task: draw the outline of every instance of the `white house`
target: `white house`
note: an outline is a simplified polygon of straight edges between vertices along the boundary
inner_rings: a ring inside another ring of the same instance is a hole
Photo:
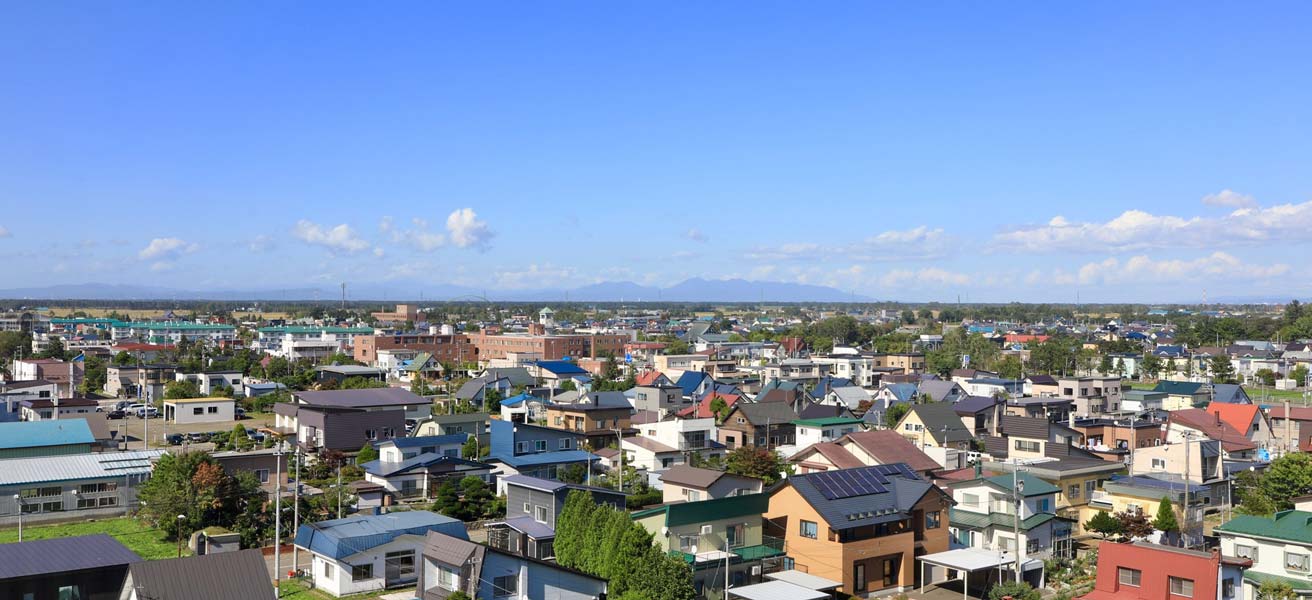
[[[795,444],[797,448],[807,448],[813,444],[825,442],[833,442],[850,433],[864,430],[862,419],[842,417],[831,417],[829,418],[803,419],[794,421],[796,440]]]
[[[689,452],[698,452],[702,458],[722,457],[726,454],[724,445],[717,441],[717,430],[714,418],[674,419],[637,425],[638,435],[624,438],[622,448],[625,453],[625,463],[658,472],[676,464],[683,464]]]
[[[1016,534],[1017,505],[1014,494],[1013,474],[1009,474],[952,483],[948,486],[957,504],[949,511],[949,530],[953,548],[970,548],[1011,553],[1020,548],[1027,579],[1042,577],[1043,559],[1059,556],[1069,556],[1073,522],[1055,515],[1057,487],[1027,473],[1020,473],[1017,479],[1023,501],[1020,505],[1020,534]]]
[[[164,401],[164,418],[177,424],[228,422],[235,421],[235,400],[222,397],[208,397],[204,398],[174,399]]]
[[[1247,600],[1254,600],[1262,582],[1272,580],[1289,582],[1300,599],[1312,598],[1312,504],[1306,497],[1295,501],[1295,510],[1278,512],[1272,517],[1239,515],[1212,530],[1220,538],[1222,555],[1252,560],[1252,565],[1244,574],[1244,592],[1241,597]]]
[[[195,382],[202,396],[213,396],[218,388],[225,387],[235,391],[242,390],[243,376],[240,370],[232,371],[217,371],[193,373],[175,373],[175,380],[180,381],[190,381]]]
[[[464,524],[458,520],[426,511],[406,511],[377,515],[360,515],[303,525],[297,530],[295,544],[312,554],[310,574],[316,588],[338,596],[412,585],[419,579],[419,566],[426,536],[431,530],[466,541],[467,536]]]

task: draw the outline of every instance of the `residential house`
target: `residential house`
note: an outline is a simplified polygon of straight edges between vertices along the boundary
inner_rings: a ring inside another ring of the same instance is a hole
[[[778,380],[783,381],[800,382],[812,386],[828,373],[829,364],[819,364],[807,358],[790,358],[766,365],[764,371],[764,379],[768,381]]]
[[[1224,457],[1231,460],[1253,461],[1259,459],[1258,452],[1259,446],[1246,435],[1224,420],[1219,413],[1210,413],[1203,409],[1189,408],[1171,411],[1167,424],[1166,444],[1174,444],[1193,439],[1212,439],[1220,442]]]
[[[784,561],[784,568],[801,570],[813,575],[842,582],[841,592],[851,595],[890,590],[906,590],[916,585],[921,577],[914,560],[916,555],[946,551],[949,547],[947,516],[952,500],[948,495],[930,482],[919,477],[904,464],[892,464],[794,475],[770,492],[765,535],[784,537],[789,559]]]
[[[935,401],[955,403],[960,401],[968,396],[966,390],[958,383],[950,380],[930,379],[922,379],[917,385],[917,393],[919,398],[928,401]]]
[[[1160,381],[1153,389],[1153,391],[1166,393],[1167,397],[1163,402],[1162,408],[1169,411],[1173,411],[1203,406],[1209,402],[1211,394],[1210,385],[1205,383],[1182,381]]]
[[[545,405],[547,427],[582,433],[591,448],[605,447],[611,443],[618,444],[622,435],[634,433],[630,421],[634,409],[622,392],[614,391],[590,392],[579,395],[571,402],[554,401]]]
[[[719,430],[720,440],[726,447],[753,446],[770,448],[795,444],[796,428],[794,423],[799,417],[788,402],[758,402],[753,403],[743,402],[735,404],[724,418]]]
[[[1121,407],[1123,411],[1141,412],[1151,410],[1164,410],[1167,404],[1168,394],[1165,392],[1160,392],[1149,390],[1129,390],[1124,392],[1121,403]]]
[[[961,385],[969,395],[982,396],[997,396],[1009,398],[1016,398],[1024,396],[1025,381],[1021,380],[1016,380],[993,377],[968,379]]]
[[[176,424],[219,423],[230,423],[236,419],[236,401],[230,398],[220,397],[201,397],[203,398],[173,399],[164,401],[164,419]]]
[[[1297,498],[1294,510],[1280,511],[1270,517],[1251,515],[1238,515],[1213,529],[1213,534],[1220,539],[1220,550],[1223,555],[1249,560],[1253,563],[1244,573],[1242,599],[1253,600],[1260,598],[1257,591],[1264,582],[1289,584],[1300,600],[1312,597],[1312,505],[1307,498]]]
[[[717,440],[715,419],[711,418],[690,419],[670,419],[638,425],[639,435],[625,438],[622,447],[625,454],[625,464],[633,464],[636,468],[659,472],[674,465],[688,463],[690,454],[697,453],[703,459],[726,456],[725,445]]]
[[[1056,378],[1050,375],[1042,374],[1029,376],[1025,378],[1024,394],[1028,396],[1049,397],[1055,397],[1060,395],[1060,385]]]
[[[315,588],[337,597],[415,584],[419,577],[419,558],[424,549],[425,536],[431,532],[439,532],[455,539],[467,539],[465,525],[458,520],[427,511],[406,511],[377,515],[359,515],[301,525],[295,536],[295,544],[312,555],[309,573]]]
[[[1246,570],[1251,568],[1253,561],[1216,552],[1205,552],[1139,541],[1130,543],[1102,543],[1099,548],[1094,589],[1076,600],[1159,600],[1165,598],[1191,598],[1197,600],[1239,600],[1252,597],[1244,593],[1243,584]]]
[[[1097,509],[1115,514],[1123,512],[1143,514],[1151,519],[1156,515],[1163,498],[1169,498],[1184,538],[1194,543],[1201,541],[1199,529],[1203,521],[1204,513],[1211,508],[1220,509],[1227,498],[1213,498],[1213,492],[1218,489],[1191,484],[1186,486],[1184,479],[1172,473],[1153,473],[1144,475],[1116,475],[1102,482],[1101,489],[1093,493],[1085,513],[1092,517]],[[1215,507],[1211,505],[1214,499],[1218,501]]]
[[[167,383],[175,380],[177,366],[165,364],[142,364],[121,366],[110,364],[106,366],[106,377],[105,392],[115,397],[128,398],[135,398],[152,403],[163,398],[164,389]]]
[[[924,373],[925,368],[925,354],[916,352],[905,352],[903,353],[877,353],[870,356],[874,362],[873,369],[902,374]]]
[[[54,397],[47,399],[40,399],[24,400],[20,402],[20,418],[24,421],[43,421],[85,417],[91,413],[95,413],[99,407],[99,403],[96,399],[81,397]]]
[[[32,381],[13,381],[0,383],[0,422],[8,422],[21,420],[21,414],[22,402],[26,400],[45,400],[52,399],[58,396],[58,389],[55,383],[42,380]]]
[[[263,554],[258,548],[159,560],[142,561],[131,563],[123,591],[122,600],[244,600],[275,597],[275,592]]]
[[[633,406],[636,410],[657,411],[666,414],[680,410],[688,406],[689,401],[684,394],[683,388],[675,385],[651,384],[653,385],[639,385],[633,388]]]
[[[469,476],[474,476],[489,482],[492,466],[462,457],[462,446],[469,438],[464,433],[442,436],[402,437],[375,443],[379,458],[359,465],[365,472],[365,481],[381,486],[397,501],[421,499],[426,501],[435,495],[437,487],[449,479],[459,480]]]
[[[856,410],[863,405],[869,406],[872,402],[872,394],[864,388],[853,386],[831,387],[821,398],[821,403],[825,404],[840,405],[852,410]]]
[[[795,431],[795,446],[800,447],[805,447],[816,443],[831,442],[851,433],[865,430],[864,423],[861,419],[847,417],[831,417],[827,418],[805,419],[793,420]]]
[[[467,597],[503,600],[598,600],[606,596],[607,584],[605,580],[549,562],[541,561],[512,552],[468,541],[465,537],[431,531],[427,537],[422,554],[422,564],[416,592],[422,600],[444,600],[457,591],[464,593]]]
[[[1062,377],[1058,379],[1058,396],[1072,400],[1075,414],[1085,417],[1096,416],[1121,410],[1122,395],[1121,380],[1119,376],[1089,376],[1087,377]]]
[[[270,448],[244,451],[227,451],[211,453],[211,457],[231,476],[244,471],[253,474],[260,483],[260,487],[267,494],[273,494],[281,487],[286,490],[289,471],[288,463],[279,458],[277,449]],[[287,455],[286,459],[293,458]]]
[[[732,474],[720,470],[699,468],[685,465],[677,465],[670,468],[660,475],[659,479],[662,483],[663,503],[692,502],[758,493],[762,491],[763,481],[752,477]]]
[[[228,371],[208,371],[196,373],[185,373],[179,372],[175,373],[176,381],[190,381],[196,384],[201,396],[210,397],[217,395],[220,389],[224,388],[238,392],[242,391],[243,375],[240,370]]]
[[[1138,477],[1149,477],[1165,482],[1166,487],[1183,491],[1186,480],[1193,497],[1201,502],[1204,512],[1216,512],[1230,505],[1230,481],[1223,458],[1223,442],[1211,439],[1195,438],[1154,447],[1137,450],[1129,467],[1129,474]]]
[[[723,598],[726,580],[730,588],[761,582],[762,572],[779,570],[785,540],[765,534],[763,514],[771,508],[771,496],[758,493],[703,500],[671,503],[632,513],[632,520],[652,533],[654,543],[663,551],[677,553],[692,567],[694,588],[700,598]]]
[[[1058,422],[1068,421],[1074,410],[1074,400],[1060,397],[1023,397],[1008,399],[1005,406],[1005,414],[1019,417],[1040,418]]]
[[[307,450],[323,448],[348,452],[358,451],[364,444],[404,435],[406,420],[429,416],[432,402],[407,390],[399,388],[368,388],[362,389],[294,392],[292,402],[274,404],[275,426],[279,431],[294,437],[297,443]]]
[[[794,454],[789,460],[802,473],[806,473],[877,465],[906,464],[910,470],[928,480],[930,473],[941,469],[942,465],[896,431],[892,430],[854,431],[832,442],[815,443]]]
[[[577,387],[580,383],[586,384],[591,381],[591,374],[576,363],[568,360],[541,360],[528,367],[528,372],[537,379],[538,383],[552,389],[559,389],[564,381],[574,381]]]
[[[1106,417],[1078,420],[1070,427],[1080,434],[1084,440],[1082,447],[1106,460],[1112,460],[1128,464],[1132,450],[1160,445],[1165,441],[1165,433],[1162,429],[1163,421],[1149,417],[1140,418],[1136,415],[1116,418]]]
[[[1021,472],[988,477],[980,476],[970,480],[952,482],[948,487],[956,504],[950,511],[950,533],[956,546],[1009,553],[1020,551],[1025,579],[1038,587],[1042,579],[1041,572],[1044,560],[1056,557],[1069,558],[1073,556],[1072,539],[1073,519],[1060,518],[1056,513],[1056,495],[1061,492],[1057,487],[1031,474]]]
[[[357,378],[374,381],[385,382],[387,373],[385,369],[356,365],[323,365],[315,367],[315,380],[319,383],[339,386],[347,380]]]
[[[969,448],[973,435],[965,426],[962,420],[957,414],[953,404],[942,402],[912,404],[910,409],[894,427],[897,432],[920,448],[937,447],[964,450]]]
[[[620,510],[625,510],[625,493],[618,491],[518,475],[504,477],[506,492],[506,515],[504,521],[488,524],[488,544],[495,548],[533,559],[550,560],[554,558],[554,542],[556,521],[564,507],[568,494],[573,491],[580,491],[588,494],[595,503],[608,505]]]
[[[662,387],[675,386],[674,381],[662,373],[658,370],[646,370],[635,375],[635,382],[638,387]]]
[[[498,478],[498,494],[505,494],[504,477],[511,475],[525,475],[553,480],[558,479],[560,469],[576,465],[591,470],[591,464],[599,458],[580,448],[586,437],[581,433],[528,424],[494,420],[491,424],[490,452],[482,461],[495,465],[494,473]]]
[[[981,436],[988,432],[995,431],[994,426],[1002,416],[1003,408],[1006,404],[1005,400],[997,398],[982,396],[967,396],[962,398],[953,405],[954,410],[961,420],[964,426],[976,436]]]
[[[0,470],[0,524],[15,524],[21,511],[24,524],[79,519],[117,517],[124,515],[135,505],[139,486],[151,476],[154,463],[164,452],[160,450],[90,453],[5,459]]]
[[[502,420],[520,423],[536,423],[546,419],[546,411],[544,401],[539,397],[529,393],[522,393],[502,400],[498,403],[500,414]],[[578,392],[566,391],[560,395],[571,395],[577,397]]]
[[[1234,384],[1229,384],[1211,383],[1212,391],[1211,403],[1242,404],[1253,404],[1253,402],[1242,385]]]
[[[121,597],[130,566],[143,561],[138,555],[107,534],[90,535],[34,540],[0,545],[0,596],[17,600],[46,600],[83,599],[96,600]]]
[[[1280,405],[1270,406],[1267,413],[1271,421],[1272,440],[1271,446],[1282,453],[1300,450],[1307,452],[1312,452],[1312,407],[1290,407],[1288,411],[1288,419],[1286,408]]]
[[[66,361],[49,358],[42,359],[23,359],[11,361],[11,378],[16,381],[46,381],[56,385],[58,396],[67,397],[72,397],[76,395],[78,386],[83,380],[85,376],[85,364],[81,361]]]
[[[1255,444],[1260,448],[1267,448],[1271,446],[1273,438],[1270,418],[1257,405],[1249,404],[1212,402],[1205,409],[1206,413],[1221,417],[1222,421],[1228,424]]]
[[[442,414],[420,419],[411,433],[412,436],[419,437],[441,435],[464,434],[479,438],[480,444],[486,444],[489,439],[488,413],[483,412],[456,414]]]

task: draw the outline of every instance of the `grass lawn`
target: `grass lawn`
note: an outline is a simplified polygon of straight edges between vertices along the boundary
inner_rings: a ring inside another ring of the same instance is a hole
[[[148,528],[134,519],[127,517],[100,520],[50,525],[39,525],[25,526],[23,532],[24,541],[105,533],[112,536],[125,546],[147,560],[152,560],[177,557],[177,543],[165,540],[159,530]],[[18,541],[17,527],[0,530],[0,543],[10,543]],[[183,551],[184,555],[189,553],[184,544]]]
[[[311,589],[303,583],[295,581],[283,581],[280,598],[284,600],[337,600],[334,596],[322,591]],[[414,588],[398,588],[400,589],[383,590],[355,595],[343,596],[349,599],[362,599],[376,598],[384,595],[402,592],[415,592]]]

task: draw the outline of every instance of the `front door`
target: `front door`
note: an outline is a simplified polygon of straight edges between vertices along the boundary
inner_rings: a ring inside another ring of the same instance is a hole
[[[893,556],[882,559],[882,587],[887,588],[898,584],[900,572],[900,556]]]
[[[864,562],[858,562],[854,564],[854,571],[853,575],[855,592],[860,593],[865,592],[867,587],[866,574],[866,566]]]

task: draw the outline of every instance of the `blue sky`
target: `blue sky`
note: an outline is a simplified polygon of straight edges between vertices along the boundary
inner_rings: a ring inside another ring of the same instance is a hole
[[[476,3],[231,3],[206,8],[169,3],[42,3],[7,3],[0,11],[0,251],[2,288],[103,280],[187,288],[251,289],[334,282],[391,282],[407,290],[448,283],[493,290],[576,286],[607,279],[667,286],[694,275],[818,283],[882,299],[1074,301],[1189,300],[1210,296],[1312,293],[1312,40],[1305,31],[1312,7],[1300,4],[1171,3],[1003,6],[981,3]]]

